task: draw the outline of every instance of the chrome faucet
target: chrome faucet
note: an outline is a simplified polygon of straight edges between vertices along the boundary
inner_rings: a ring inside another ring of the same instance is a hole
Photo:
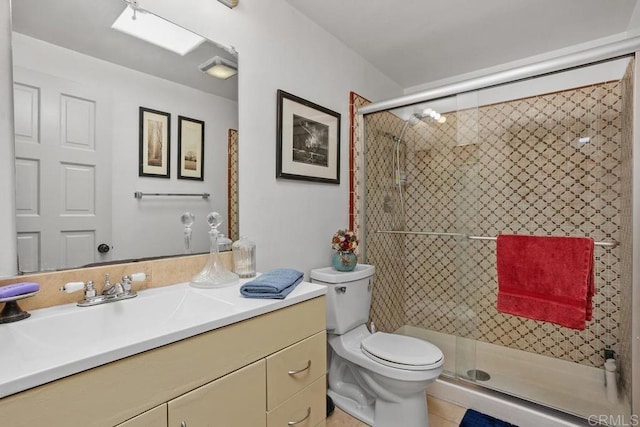
[[[147,278],[145,273],[138,273],[122,277],[122,283],[110,283],[109,274],[105,274],[105,283],[101,294],[98,294],[93,281],[83,282],[69,282],[59,289],[68,293],[80,290],[84,290],[84,298],[79,301],[77,305],[82,307],[102,304],[127,299],[134,298],[138,294],[132,290],[131,282],[136,281],[143,281]]]
[[[109,279],[110,274],[105,274],[105,283],[103,287],[102,295],[105,296],[116,296],[116,297],[124,295],[125,293],[123,285],[119,283],[112,284]],[[129,292],[131,288],[129,285]],[[124,276],[123,280],[124,282]]]

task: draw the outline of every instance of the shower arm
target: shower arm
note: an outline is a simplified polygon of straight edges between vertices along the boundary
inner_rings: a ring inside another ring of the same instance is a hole
[[[383,234],[392,234],[415,235],[435,236],[452,237],[457,237],[464,238],[470,240],[484,240],[493,241],[497,240],[497,237],[483,236],[473,236],[461,233],[434,232],[426,231],[407,231],[385,230],[377,230],[376,233]],[[595,246],[608,247],[614,247],[618,245],[618,242],[611,242],[597,241],[593,243]]]

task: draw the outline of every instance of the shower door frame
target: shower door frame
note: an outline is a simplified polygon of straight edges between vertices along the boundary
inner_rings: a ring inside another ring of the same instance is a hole
[[[508,83],[591,64],[601,61],[623,56],[634,56],[634,64],[635,68],[633,89],[634,93],[633,106],[633,152],[631,161],[632,177],[632,216],[631,221],[633,230],[640,230],[640,73],[638,69],[640,62],[637,53],[640,49],[640,36],[624,40],[535,63],[487,75],[442,86],[405,96],[367,105],[357,110],[357,119],[362,123],[365,114],[397,108],[448,96]],[[631,350],[632,366],[640,366],[640,235],[634,233],[632,239],[632,289]],[[640,414],[640,369],[632,369],[630,394],[632,414]]]

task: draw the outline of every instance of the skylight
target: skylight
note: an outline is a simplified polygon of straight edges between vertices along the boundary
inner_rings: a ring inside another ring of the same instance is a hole
[[[184,55],[196,48],[206,40],[202,37],[157,16],[139,9],[136,11],[128,6],[117,19],[112,26],[112,28],[174,52],[180,55]]]

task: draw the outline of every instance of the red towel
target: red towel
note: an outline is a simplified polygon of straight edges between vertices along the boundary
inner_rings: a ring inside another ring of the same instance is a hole
[[[498,291],[497,307],[498,311],[538,320],[546,321],[572,328],[582,330],[586,328],[586,322],[592,318],[592,298],[595,292],[593,271],[594,247],[594,239],[582,237],[546,237],[518,235],[499,235],[497,239],[497,257]]]

